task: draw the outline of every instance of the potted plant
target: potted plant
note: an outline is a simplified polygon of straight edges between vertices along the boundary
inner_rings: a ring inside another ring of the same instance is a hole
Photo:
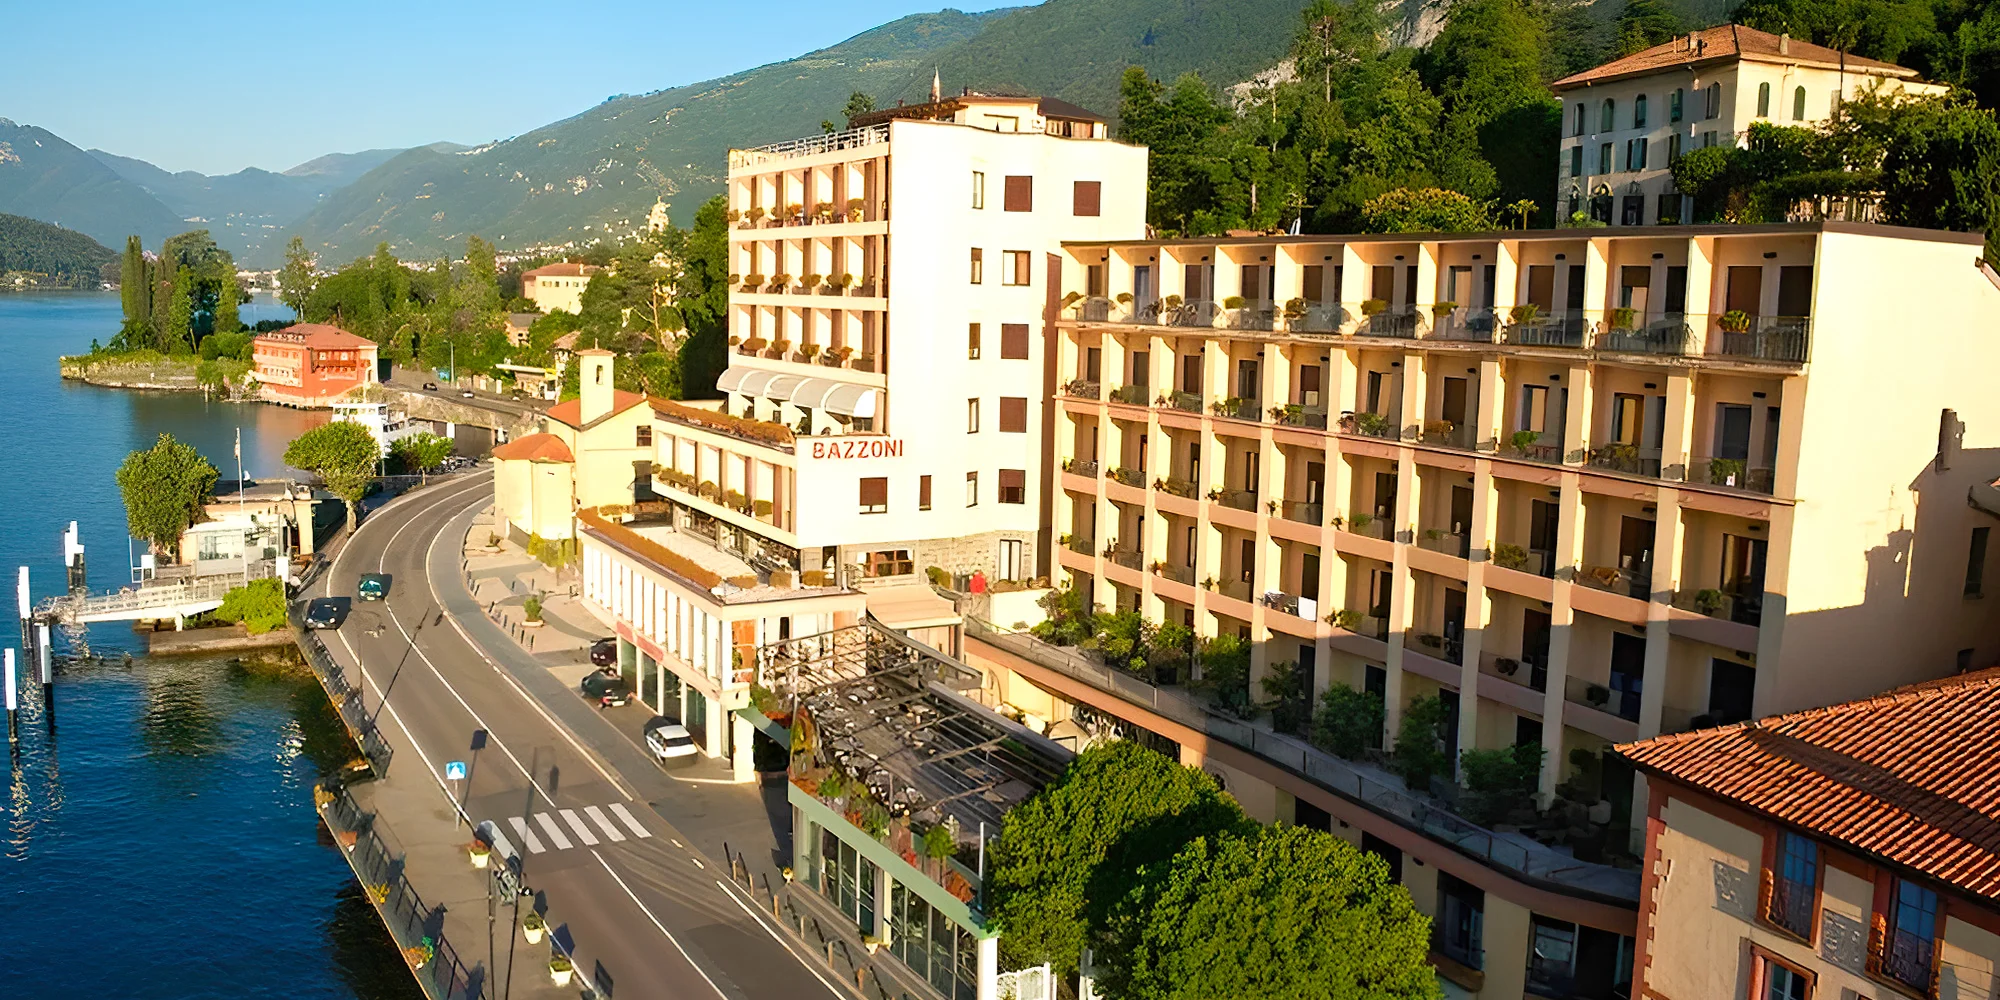
[[[1433,304],[1432,308],[1432,312],[1435,317],[1441,318],[1449,315],[1455,311],[1458,307],[1458,303],[1454,301],[1440,301]]]
[[[1611,310],[1608,317],[1610,328],[1614,331],[1629,331],[1633,328],[1636,318],[1636,310],[1629,307],[1619,307]]]
[[[524,627],[539,627],[543,624],[542,617],[543,605],[539,594],[531,594],[524,601],[523,605]]]
[[[1534,322],[1539,318],[1540,307],[1533,303],[1524,303],[1512,307],[1509,311],[1509,320],[1515,324],[1529,324]]]
[[[1363,512],[1353,514],[1349,520],[1350,526],[1357,531],[1368,527],[1372,522],[1374,518],[1373,514]]]
[[[742,219],[743,214],[740,210],[732,208],[726,211],[725,218],[727,222],[733,224],[738,222]]]
[[[795,221],[800,221],[803,217],[803,205],[799,203],[789,203],[786,207],[786,216],[788,220]]]
[[[780,357],[789,352],[793,343],[788,339],[780,339],[773,342],[771,346],[772,352]]]
[[[822,222],[831,222],[833,214],[833,204],[829,201],[823,201],[816,203],[814,209],[814,215]]]
[[[803,287],[809,290],[818,287],[821,283],[824,276],[820,274],[815,273],[804,276]]]
[[[760,206],[754,206],[747,211],[745,216],[752,225],[754,225],[763,219],[766,214],[765,210]]]
[[[403,954],[407,962],[413,970],[420,970],[424,968],[434,955],[434,948],[427,937],[422,943],[403,949]]]
[[[1520,664],[1518,659],[1510,657],[1496,657],[1495,665],[1500,674],[1504,676],[1512,676],[1518,671]]]
[[[1222,303],[1223,308],[1231,310],[1235,310],[1244,308],[1246,300],[1243,296],[1237,295],[1225,297]]]
[[[1602,685],[1593,683],[1587,685],[1585,691],[1586,701],[1593,706],[1601,708],[1608,703],[1610,692],[1608,688]]]
[[[550,958],[548,966],[552,982],[559,987],[569,986],[574,970],[573,962],[566,956],[558,953]]]
[[[1295,322],[1304,316],[1307,305],[1306,300],[1301,297],[1295,297],[1286,301],[1283,308],[1284,316],[1288,321]]]
[[[1734,487],[1738,485],[1744,470],[1744,461],[1737,459],[1718,458],[1710,460],[1709,479],[1710,484]]]
[[[746,276],[743,281],[744,291],[753,291],[765,284],[765,276],[759,273],[753,273]]]
[[[930,827],[923,833],[923,852],[926,857],[939,861],[951,858],[956,851],[956,839],[949,827],[941,823]]]
[[[546,921],[542,914],[531,909],[523,915],[521,925],[523,934],[529,944],[539,944],[546,932],[547,928]]]
[[[772,291],[782,291],[791,284],[791,276],[787,273],[780,273],[773,276],[771,280]]]
[[[1364,618],[1360,612],[1352,609],[1341,609],[1328,616],[1328,622],[1344,630],[1351,632],[1359,632]]]
[[[1388,304],[1385,300],[1372,298],[1360,302],[1360,309],[1364,317],[1371,317],[1388,309]]]
[[[470,863],[476,868],[481,869],[487,868],[490,860],[491,849],[489,845],[479,840],[473,840],[467,846]]]
[[[1727,599],[1726,595],[1720,590],[1715,588],[1706,588],[1698,591],[1693,598],[1693,603],[1696,610],[1703,615],[1714,616],[1722,609]]]
[[[1067,292],[1061,302],[1061,308],[1066,309],[1072,309],[1085,298],[1081,293],[1074,291]]]
[[[800,353],[809,361],[817,356],[822,349],[822,345],[814,343],[809,343],[801,346]]]
[[[843,273],[838,276],[837,283],[838,287],[844,290],[853,287],[856,282],[854,275],[850,273]]]
[[[1718,322],[1722,330],[1729,333],[1743,333],[1748,331],[1752,323],[1752,318],[1746,311],[1733,309],[1726,312],[1719,318]]]
[[[1498,566],[1512,570],[1520,570],[1527,562],[1527,551],[1521,546],[1509,543],[1495,543],[1490,550],[1491,559]]]
[[[1509,442],[1513,450],[1522,455],[1527,455],[1538,443],[1542,435],[1541,432],[1530,430],[1520,430],[1510,435]]]
[[[847,217],[850,222],[860,222],[865,221],[864,203],[862,198],[857,197],[848,199],[847,206]]]

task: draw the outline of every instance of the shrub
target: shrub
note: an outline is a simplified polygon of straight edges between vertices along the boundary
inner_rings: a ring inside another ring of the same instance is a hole
[[[222,603],[213,613],[215,620],[242,624],[250,635],[259,635],[284,626],[288,620],[283,582],[276,578],[264,578],[233,588],[226,593]]]
[[[938,860],[943,860],[952,856],[956,849],[956,838],[947,826],[941,823],[932,826],[923,833],[923,855]]]
[[[1352,759],[1359,757],[1380,741],[1385,711],[1381,697],[1373,693],[1357,690],[1345,684],[1334,684],[1321,696],[1310,739],[1314,744],[1341,757]]]
[[[1295,662],[1286,661],[1270,665],[1260,683],[1267,698],[1271,699],[1272,723],[1280,732],[1304,734],[1311,720],[1312,710],[1309,691],[1310,673],[1299,668]]]
[[[931,584],[942,589],[952,589],[953,580],[950,574],[940,567],[936,566],[928,566],[925,570],[926,576]]]
[[[1496,543],[1491,548],[1490,553],[1493,563],[1503,568],[1519,570],[1526,564],[1528,553],[1522,546],[1509,543]]]
[[[1530,822],[1534,815],[1534,796],[1538,789],[1545,750],[1540,744],[1521,743],[1508,748],[1464,751],[1460,758],[1466,793],[1461,798],[1461,810],[1468,819],[1483,825]]]
[[[1392,765],[1413,791],[1427,791],[1433,777],[1450,773],[1451,762],[1444,752],[1445,727],[1448,720],[1448,711],[1442,699],[1435,696],[1414,699],[1403,714],[1392,755]]]
[[[523,612],[525,620],[532,622],[537,622],[542,620],[543,605],[541,599],[538,595],[530,595],[523,601]]]

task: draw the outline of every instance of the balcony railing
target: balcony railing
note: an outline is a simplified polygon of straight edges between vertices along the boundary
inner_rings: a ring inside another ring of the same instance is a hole
[[[1627,596],[1640,600],[1649,600],[1651,596],[1650,566],[1642,564],[1637,567],[1586,565],[1576,574],[1575,582],[1591,588]]]
[[[1152,485],[1155,490],[1174,496],[1192,500],[1198,498],[1198,485],[1190,480],[1174,477],[1168,477],[1161,479],[1156,479]]]
[[[1585,345],[1585,321],[1581,311],[1564,311],[1517,320],[1511,320],[1501,328],[1501,343],[1516,346],[1582,349]]]
[[[808,156],[833,151],[854,149],[888,142],[890,131],[887,123],[781,142],[758,147],[730,151],[730,167],[744,167],[769,160]]]
[[[1242,306],[1226,310],[1226,324],[1231,329],[1257,331],[1269,331],[1274,329],[1277,311],[1273,304],[1266,302],[1249,302]]]
[[[1270,414],[1276,422],[1282,425],[1304,427],[1325,430],[1328,425],[1328,412],[1322,407],[1308,407],[1301,404],[1288,404],[1281,407],[1273,407]]]
[[[1462,450],[1475,450],[1475,428],[1470,425],[1458,425],[1445,420],[1427,422],[1424,426],[1419,439],[1425,444]]]
[[[1137,549],[1119,548],[1114,542],[1112,547],[1108,549],[1105,554],[1108,559],[1117,565],[1136,570],[1142,567],[1142,555]]]
[[[1774,493],[1774,471],[1767,468],[1749,468],[1745,460],[1729,458],[1696,457],[1688,465],[1686,483],[1715,486],[1769,495]]]
[[[1355,331],[1355,335],[1373,337],[1401,339],[1415,338],[1419,331],[1419,315],[1415,306],[1407,304],[1398,306],[1389,306],[1366,317]]]
[[[1565,678],[1564,699],[1571,703],[1586,706],[1633,722],[1639,718],[1641,697],[1637,691],[1619,691],[1608,685],[1590,681],[1582,677],[1572,675]]]
[[[1629,321],[1630,325],[1621,324],[1615,319],[1607,319],[1599,330],[1593,346],[1600,351],[1676,356],[1687,354],[1691,347],[1692,336],[1684,314],[1668,313],[1642,320],[1635,318]]]
[[[1069,550],[1086,556],[1092,555],[1095,550],[1094,537],[1083,535],[1072,535],[1063,543]]]
[[[1649,456],[1643,453],[1635,445],[1619,444],[1609,444],[1590,451],[1589,464],[1593,467],[1650,478],[1661,478],[1661,459],[1657,454]]]
[[[1340,522],[1341,529],[1364,537],[1390,540],[1394,538],[1393,524],[1390,518],[1369,513],[1361,513],[1348,518]]]
[[[1247,603],[1251,601],[1251,586],[1249,582],[1241,579],[1216,580],[1214,587],[1215,592],[1229,598]]]
[[[1210,407],[1212,413],[1217,416],[1232,419],[1257,422],[1262,420],[1263,414],[1260,402],[1256,398],[1234,397],[1215,400]]]
[[[1178,566],[1161,564],[1154,567],[1154,571],[1157,575],[1174,582],[1188,586],[1194,586],[1194,569],[1189,566]]]
[[[1203,397],[1197,393],[1175,391],[1164,395],[1166,405],[1171,408],[1197,414],[1203,413]]]
[[[1491,308],[1461,307],[1437,316],[1431,336],[1436,339],[1468,342],[1493,343],[1496,331],[1495,313]]]
[[[1394,418],[1388,416],[1366,412],[1343,414],[1337,425],[1339,432],[1393,440],[1400,438]]]
[[[1774,925],[1804,939],[1812,939],[1812,919],[1816,900],[1813,886],[1778,877],[1773,879],[1766,917]]]
[[[1124,467],[1118,467],[1111,470],[1111,478],[1125,486],[1142,489],[1146,488],[1146,478],[1143,470]]]
[[[1132,405],[1147,406],[1150,402],[1150,394],[1146,386],[1140,385],[1127,385],[1114,388],[1110,394],[1110,401]]]
[[[1676,608],[1755,627],[1761,625],[1761,609],[1764,596],[1761,590],[1732,593],[1716,588],[1683,588],[1675,593],[1672,605]]]
[[[1096,400],[1101,398],[1101,383],[1097,381],[1078,378],[1065,383],[1063,387],[1064,394],[1071,397]]]
[[[1111,299],[1101,296],[1093,296],[1082,300],[1076,306],[1077,320],[1084,322],[1109,322],[1114,314],[1115,304]]]
[[[1462,664],[1463,652],[1463,634],[1456,635],[1410,628],[1405,634],[1406,647],[1453,664]]]
[[[1315,621],[1318,616],[1316,599],[1281,591],[1271,591],[1260,596],[1260,603],[1265,607],[1289,615],[1309,621]]]
[[[1551,432],[1515,431],[1506,438],[1501,452],[1507,457],[1550,464],[1563,464],[1563,449],[1558,435]]]
[[[1284,519],[1316,526],[1324,524],[1325,509],[1323,503],[1311,503],[1299,501],[1287,500],[1281,504],[1281,515]]]
[[[1209,494],[1210,499],[1224,506],[1245,511],[1256,511],[1257,495],[1254,491],[1245,490],[1216,489]]]
[[[1213,328],[1222,312],[1221,307],[1215,302],[1207,300],[1184,301],[1172,309],[1163,312],[1166,325],[1180,327]]]
[[[1071,459],[1065,464],[1064,471],[1074,475],[1092,479],[1097,478],[1100,466],[1097,461],[1084,461]]]
[[[1469,536],[1463,533],[1456,533],[1436,528],[1419,531],[1416,542],[1422,548],[1462,558],[1469,558]]]
[[[1719,333],[1714,352],[1726,357],[1788,363],[1803,363],[1808,359],[1811,322],[1807,317],[1763,316],[1741,317],[1748,324],[1743,329],[1731,330],[1729,326],[1737,325],[1728,313],[1717,319]]]
[[[1338,303],[1307,303],[1297,310],[1288,310],[1286,316],[1286,328],[1288,332],[1332,335],[1340,332],[1346,322],[1347,313]]]

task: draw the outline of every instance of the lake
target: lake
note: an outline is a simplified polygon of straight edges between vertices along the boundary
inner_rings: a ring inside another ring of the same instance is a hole
[[[28,699],[0,807],[0,911],[10,915],[0,997],[80,996],[170,1000],[213,997],[396,1000],[422,997],[331,841],[324,840],[310,799],[314,781],[344,763],[351,750],[316,684],[244,669],[220,658],[149,658],[129,627],[94,626],[90,644],[109,661],[74,665],[57,676],[55,732],[46,727],[37,692]],[[60,536],[70,520],[78,521],[93,590],[129,583],[131,549],[114,473],[128,451],[149,446],[164,431],[198,447],[228,480],[236,476],[235,437],[241,428],[244,470],[251,478],[283,476],[282,453],[291,438],[326,419],[324,414],[257,404],[209,403],[192,394],[130,392],[62,382],[56,360],[115,334],[121,311],[116,293],[0,293],[0,384],[7,390],[5,454],[22,463],[0,478],[0,566],[10,589],[18,566],[28,566],[37,599],[62,587]],[[283,306],[262,297],[241,311],[245,323],[290,315]],[[12,624],[0,628],[0,644],[18,641]]]

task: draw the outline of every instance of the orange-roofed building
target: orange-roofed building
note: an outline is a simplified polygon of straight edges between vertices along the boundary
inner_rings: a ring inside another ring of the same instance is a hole
[[[1694,32],[1558,80],[1551,85],[1564,107],[1555,201],[1562,218],[1581,211],[1607,224],[1631,226],[1690,222],[1691,204],[1674,186],[1669,165],[1684,152],[1707,146],[1738,144],[1754,122],[1804,127],[1828,120],[1840,103],[1873,91],[1940,94],[1944,88],[1919,81],[1914,70],[1739,25],[1726,24]]]
[[[378,346],[368,339],[331,325],[306,323],[259,335],[253,339],[254,376],[272,399],[297,405],[325,405],[358,387],[375,381]]]
[[[2000,969],[2000,669],[1892,690],[1876,697],[1729,726],[1666,735],[1617,748],[1650,783],[1645,880],[1640,906],[1635,998],[1751,997],[1760,1000],[1838,1000],[1855,997],[1992,998]]]
[[[613,384],[613,353],[598,348],[577,352],[580,369],[580,396],[554,404],[544,415],[540,432],[520,438],[494,449],[496,503],[513,537],[572,538],[575,509],[651,499],[651,470],[654,459],[652,411],[641,394],[617,390]]]
[[[560,310],[572,313],[580,313],[580,299],[591,278],[606,269],[594,265],[567,263],[556,263],[522,272],[522,295],[535,303],[538,309],[544,313]]]

